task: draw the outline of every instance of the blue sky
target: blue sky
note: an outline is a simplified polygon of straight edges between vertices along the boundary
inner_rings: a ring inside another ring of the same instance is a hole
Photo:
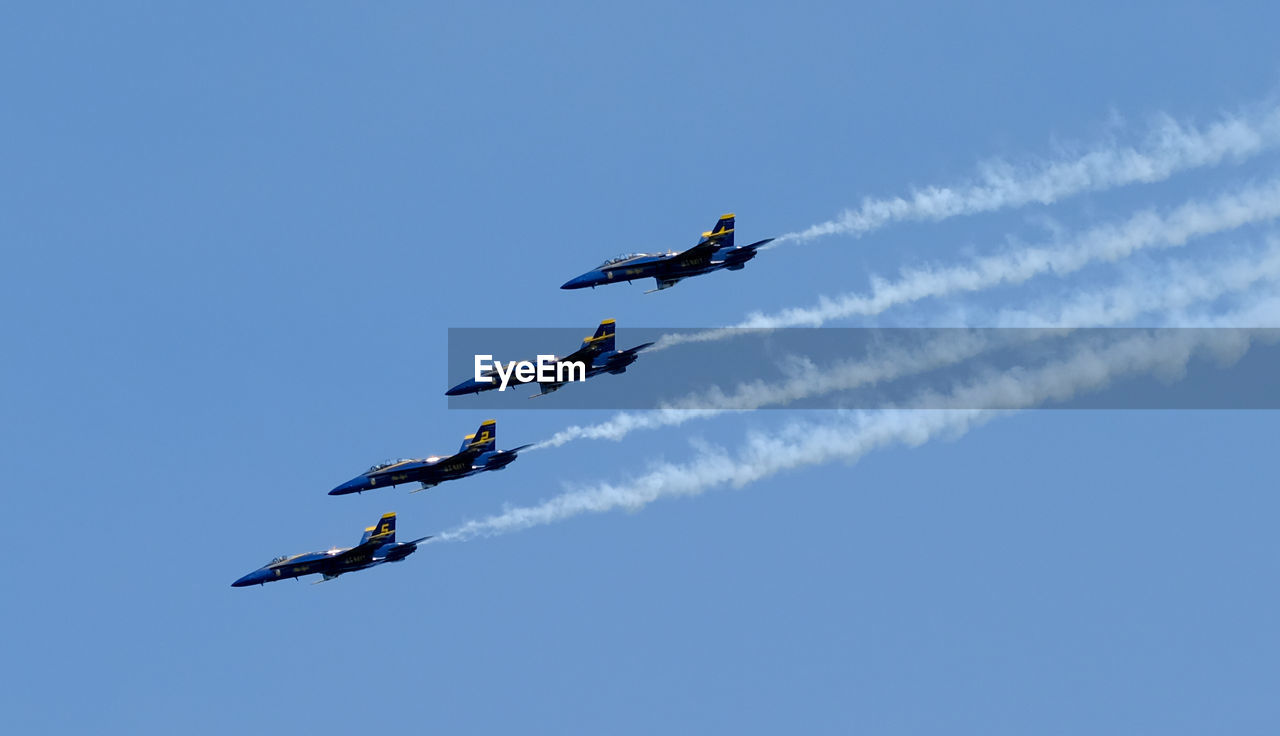
[[[787,470],[745,485],[458,543],[427,545],[409,560],[317,586],[290,582],[243,591],[229,583],[278,554],[351,544],[384,511],[398,511],[401,533],[420,537],[602,480],[622,485],[662,462],[681,463],[818,414],[763,411],[531,452],[508,469],[411,496],[404,490],[330,499],[325,492],[378,459],[449,451],[488,414],[446,407],[448,327],[592,327],[605,317],[641,327],[713,327],[867,287],[909,265],[952,263],[1268,180],[1276,152],[1045,204],[773,248],[739,273],[717,273],[647,297],[640,285],[564,293],[557,286],[616,252],[685,247],[727,210],[749,240],[802,230],[868,198],[967,181],[991,158],[1033,163],[1089,147],[1140,142],[1158,113],[1197,125],[1276,99],[1275,10],[1270,4],[903,5],[559,4],[189,6],[33,4],[0,10],[0,203],[2,379],[6,591],[0,615],[4,724],[30,732],[437,731],[845,733],[1275,733],[1278,636],[1274,412],[1038,411],[996,420],[965,435]],[[1059,301],[1182,257],[1195,266],[1263,243],[1266,221],[1162,251],[839,323],[934,324],[942,315]],[[609,412],[497,412],[502,447],[536,441]]]

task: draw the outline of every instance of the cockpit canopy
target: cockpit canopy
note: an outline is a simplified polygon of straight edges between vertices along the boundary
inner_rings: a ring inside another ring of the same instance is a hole
[[[288,560],[290,557],[290,555],[282,555],[273,558],[267,565],[268,566],[274,565],[281,562]]]
[[[385,460],[370,467],[366,473],[373,473],[391,466],[411,461],[413,459],[407,458],[400,458],[396,459]]]
[[[607,260],[598,266],[597,270],[640,258],[652,255],[645,253],[632,253],[628,254],[620,254]]]

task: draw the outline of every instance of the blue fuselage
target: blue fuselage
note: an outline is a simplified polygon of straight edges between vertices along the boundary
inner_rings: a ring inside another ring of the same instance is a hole
[[[242,587],[312,574],[320,574],[331,577],[389,562],[401,561],[415,551],[418,545],[407,543],[390,543],[364,549],[350,548],[308,553],[294,556],[269,564],[240,578],[233,583],[232,587]]]
[[[669,254],[645,256],[598,268],[571,279],[562,285],[561,289],[577,289],[654,277],[659,283],[674,281],[723,269],[738,270],[757,255],[756,247],[738,247],[726,246],[698,254]]]
[[[501,469],[516,459],[515,453],[490,451],[477,455],[460,454],[444,458],[412,460],[371,473],[362,474],[342,484],[330,491],[328,495],[340,495],[417,482],[430,486],[449,480],[467,477],[483,471]]]

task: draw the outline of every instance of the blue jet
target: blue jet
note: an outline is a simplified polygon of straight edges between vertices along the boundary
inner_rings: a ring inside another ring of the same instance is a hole
[[[593,336],[585,338],[578,350],[565,357],[552,359],[547,372],[553,376],[552,380],[540,381],[535,378],[522,378],[512,373],[507,385],[511,386],[537,382],[541,392],[530,397],[534,398],[554,392],[569,382],[585,380],[600,374],[621,374],[638,359],[639,352],[655,344],[650,341],[620,352],[615,348],[615,320],[609,319],[601,322]],[[484,380],[469,379],[454,386],[445,393],[449,396],[456,396],[498,389],[502,386],[497,373],[491,370],[483,374]]]
[[[366,528],[359,544],[351,548],[335,548],[323,551],[277,557],[263,567],[240,578],[233,583],[232,587],[242,587],[311,574],[320,574],[324,577],[316,583],[333,579],[343,574],[364,569],[388,562],[400,562],[415,551],[418,544],[432,537],[425,537],[404,543],[397,543],[395,539],[396,513],[388,513],[383,515],[375,526]]]
[[[773,241],[773,237],[744,246],[734,246],[735,215],[731,213],[721,216],[711,231],[704,233],[696,245],[680,253],[672,251],[656,254],[637,253],[621,255],[606,261],[596,268],[570,280],[562,285],[561,289],[577,289],[653,277],[658,285],[645,294],[669,288],[684,279],[722,269],[734,271],[743,269],[746,263],[757,255],[757,249]]]
[[[373,466],[364,473],[330,491],[328,495],[342,495],[415,482],[422,484],[414,493],[433,487],[444,481],[466,477],[485,471],[501,470],[516,460],[519,452],[533,445],[528,444],[504,451],[496,451],[496,419],[483,421],[476,433],[465,436],[458,452],[449,456],[432,456],[420,459],[404,459],[388,460]]]

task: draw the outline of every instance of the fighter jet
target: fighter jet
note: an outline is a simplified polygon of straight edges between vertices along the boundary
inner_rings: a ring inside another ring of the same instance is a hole
[[[496,451],[496,419],[483,421],[476,433],[465,436],[458,453],[448,456],[432,456],[420,459],[400,459],[385,461],[373,466],[364,473],[330,491],[328,495],[342,495],[408,483],[418,482],[422,485],[412,493],[425,490],[445,481],[465,477],[486,471],[501,470],[514,461],[520,451],[533,445],[528,444],[504,451]]]
[[[404,543],[397,543],[395,539],[396,513],[388,513],[383,515],[375,526],[366,528],[359,544],[351,548],[335,548],[323,551],[276,557],[266,565],[236,580],[231,586],[241,587],[317,573],[322,575],[320,582],[330,580],[346,573],[364,569],[384,563],[400,561],[416,551],[418,544],[432,537],[425,537]]]
[[[570,280],[562,285],[561,289],[577,289],[653,277],[657,287],[644,293],[651,293],[669,288],[683,279],[722,269],[735,271],[743,269],[746,263],[757,255],[757,249],[773,240],[773,237],[744,246],[734,246],[735,215],[731,213],[721,216],[711,231],[704,233],[696,245],[680,253],[672,251],[657,254],[637,253],[619,255],[604,262],[594,269]]]
[[[655,343],[649,342],[621,351],[615,349],[615,320],[609,319],[601,322],[593,336],[585,338],[578,350],[564,357],[551,357],[551,361],[541,366],[549,377],[544,380],[538,377],[520,377],[514,369],[509,371],[507,386],[538,382],[541,392],[530,397],[534,398],[554,392],[569,382],[585,380],[603,373],[621,374],[638,359],[639,352]],[[500,379],[500,374],[495,370],[490,370],[481,375],[485,380],[469,379],[454,386],[445,393],[449,396],[456,396],[498,389],[504,385]]]

